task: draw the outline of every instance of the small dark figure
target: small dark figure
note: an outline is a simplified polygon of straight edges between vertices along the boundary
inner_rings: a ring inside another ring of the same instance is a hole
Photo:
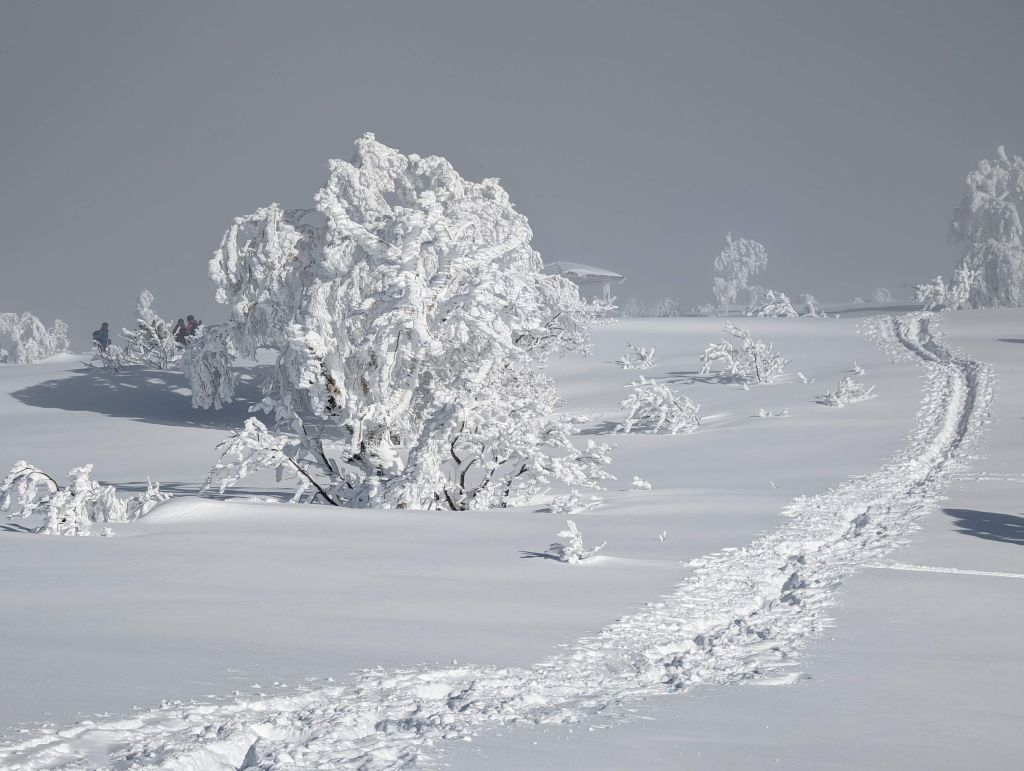
[[[179,318],[175,323],[172,331],[175,341],[179,344],[183,345],[186,343],[186,339],[188,335],[186,322],[183,318]]]
[[[193,315],[187,315],[186,337],[194,337],[197,333],[202,322],[195,319]]]
[[[92,333],[92,339],[102,352],[106,352],[110,343],[109,334],[109,322],[102,322],[100,328]]]

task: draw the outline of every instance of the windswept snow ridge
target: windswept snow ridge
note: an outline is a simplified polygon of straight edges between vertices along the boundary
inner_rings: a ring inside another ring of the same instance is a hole
[[[758,678],[767,683],[795,681],[796,654],[823,626],[837,586],[859,568],[875,564],[915,528],[917,519],[934,506],[950,473],[962,468],[981,432],[994,387],[990,367],[953,354],[930,334],[931,313],[875,320],[870,333],[893,350],[911,351],[925,370],[925,391],[917,426],[906,446],[876,473],[852,479],[827,493],[795,500],[786,511],[786,524],[743,548],[723,551],[693,562],[694,572],[670,594],[529,669],[465,666],[365,672],[351,684],[274,697],[205,703],[173,703],[120,720],[86,721],[65,729],[44,727],[0,748],[0,766],[9,769],[246,769],[337,768],[382,769],[405,768],[424,758],[436,741],[469,736],[492,725],[516,722],[575,723],[626,700],[707,683],[725,684]]]

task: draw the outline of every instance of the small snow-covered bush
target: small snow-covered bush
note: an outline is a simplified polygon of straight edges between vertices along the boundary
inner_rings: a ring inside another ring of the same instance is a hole
[[[9,352],[3,349],[0,355],[0,362],[20,364],[33,364],[60,353],[68,352],[70,342],[68,325],[57,318],[52,327],[48,328],[35,316],[27,312],[22,314],[10,313],[0,313],[0,335],[8,335],[13,345],[13,351]]]
[[[882,287],[874,289],[870,296],[871,302],[881,304],[894,302],[894,297],[892,293],[889,289]]]
[[[682,433],[691,433],[699,428],[700,424],[698,413],[700,407],[686,396],[675,393],[668,385],[641,376],[640,380],[632,383],[628,387],[633,390],[620,404],[621,409],[628,411],[627,417],[615,430],[630,433],[636,429],[649,433],[656,433],[663,430],[673,434]]]
[[[648,481],[643,479],[638,476],[634,475],[631,484],[631,489],[647,491],[653,490],[653,485]]]
[[[746,316],[772,318],[793,318],[799,316],[790,299],[782,292],[778,292],[769,289],[765,291],[763,296],[757,299],[757,304],[749,306]]]
[[[655,348],[639,348],[627,342],[627,352],[619,361],[620,366],[624,369],[648,369],[654,365],[655,361]]]
[[[579,490],[574,489],[568,494],[564,496],[557,496],[552,499],[549,505],[549,511],[556,514],[563,515],[573,514],[589,510],[600,505],[601,501],[595,496],[591,496],[589,500],[584,500]]]
[[[738,341],[739,345],[727,340],[710,344],[700,358],[703,363],[701,374],[709,374],[714,366],[719,373],[747,384],[756,383],[771,383],[781,375],[789,361],[774,351],[773,343],[753,339],[749,331],[735,325],[731,322],[727,322],[725,330]]]
[[[607,543],[606,541],[595,547],[588,549],[584,547],[582,534],[578,529],[574,521],[566,519],[568,529],[558,532],[558,537],[566,539],[566,543],[556,542],[549,546],[548,551],[561,561],[570,564],[575,564],[591,557],[605,547]]]
[[[110,344],[104,349],[94,345],[91,362],[105,369],[119,371],[129,368],[140,368],[170,370],[180,366],[185,345],[177,339],[175,327],[158,315],[153,308],[154,295],[147,290],[143,290],[137,302],[137,325],[135,330],[122,329],[123,345]]]
[[[874,386],[868,387],[854,381],[850,375],[846,375],[839,382],[835,391],[830,391],[819,398],[819,402],[828,406],[841,407],[853,403],[877,397],[874,391]]]
[[[25,461],[18,461],[0,484],[0,511],[10,511],[8,519],[23,519],[39,513],[45,520],[36,532],[57,535],[90,535],[93,523],[116,522],[130,522],[146,514],[159,503],[169,499],[171,495],[159,491],[159,485],[150,481],[143,495],[119,498],[115,487],[98,483],[89,477],[93,468],[90,464],[72,469],[68,475],[69,483],[62,488],[53,477]],[[11,510],[12,503],[17,507]]]
[[[758,414],[761,419],[767,418],[786,417],[790,414],[788,408],[784,408],[780,410],[773,411],[765,408],[760,408]]]

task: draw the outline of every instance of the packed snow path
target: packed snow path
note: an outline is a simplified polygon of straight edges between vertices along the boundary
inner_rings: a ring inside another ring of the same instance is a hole
[[[925,371],[925,389],[917,426],[905,448],[876,473],[853,479],[824,494],[796,499],[786,510],[786,523],[742,549],[724,550],[695,562],[693,573],[670,594],[529,669],[465,666],[365,672],[349,685],[315,689],[284,696],[202,703],[172,703],[119,720],[85,721],[67,728],[41,727],[0,748],[0,767],[14,769],[140,769],[403,768],[425,759],[437,741],[469,736],[494,725],[514,722],[573,723],[642,696],[709,683],[724,684],[759,678],[770,683],[798,680],[795,655],[824,624],[837,587],[858,568],[874,565],[914,529],[917,518],[933,508],[951,473],[963,468],[982,430],[993,388],[990,368],[952,353],[931,335],[929,313],[877,320],[869,331],[893,351],[914,354]]]

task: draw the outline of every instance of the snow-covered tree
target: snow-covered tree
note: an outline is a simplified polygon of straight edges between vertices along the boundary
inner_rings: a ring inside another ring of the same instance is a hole
[[[649,380],[641,376],[640,380],[629,384],[630,394],[620,403],[620,408],[627,412],[626,420],[615,429],[627,434],[637,430],[649,433],[664,431],[672,434],[695,432],[701,424],[698,415],[700,407],[686,396],[676,393],[666,384],[653,380]]]
[[[803,311],[802,315],[814,318],[825,318],[826,314],[818,309],[818,303],[815,297],[809,293],[802,294]]]
[[[740,290],[749,289],[749,278],[767,268],[767,253],[765,247],[756,241],[744,238],[733,239],[732,233],[726,235],[724,247],[714,262],[714,268],[720,275],[715,277],[713,291],[719,307],[727,312],[729,305],[735,303]]]
[[[561,561],[570,564],[575,564],[589,558],[604,548],[608,542],[603,542],[598,546],[588,549],[584,547],[582,534],[573,520],[566,520],[567,528],[556,535],[567,540],[565,543],[558,542],[552,543],[547,550]]]
[[[577,422],[557,415],[558,395],[544,368],[551,354],[588,350],[593,309],[566,278],[545,273],[527,222],[495,178],[476,183],[463,179],[445,158],[401,154],[367,134],[358,140],[352,162],[331,161],[329,180],[316,196],[314,210],[285,210],[275,203],[234,221],[209,266],[218,301],[230,307],[229,321],[206,329],[189,348],[185,360],[196,407],[217,407],[233,399],[235,357],[254,357],[258,348],[275,350],[278,358],[258,408],[269,415],[271,431],[289,438],[280,450],[317,480],[331,502],[360,506],[470,509],[502,506],[531,498],[551,479],[575,486],[593,486],[606,477],[607,446],[591,443],[581,450],[570,441]]]
[[[0,334],[9,337],[14,349],[8,352],[5,348],[6,357],[0,357],[0,362],[4,361],[17,364],[32,364],[55,355],[68,352],[70,341],[68,325],[56,318],[53,326],[49,328],[35,316],[28,312],[20,314],[14,313],[0,313]]]
[[[748,384],[755,383],[771,383],[781,375],[789,361],[774,351],[774,343],[754,340],[748,330],[737,326],[731,322],[726,322],[725,331],[738,341],[738,345],[728,340],[710,344],[700,358],[703,363],[701,374],[709,374],[714,366],[719,373]]]
[[[648,311],[645,304],[636,298],[629,298],[622,308],[622,316],[628,318],[644,317],[648,315]]]
[[[870,296],[871,302],[881,304],[894,302],[894,297],[892,293],[888,288],[880,287],[873,290]]]
[[[969,304],[973,289],[977,284],[979,272],[962,264],[954,273],[954,277],[947,285],[940,275],[928,283],[915,285],[915,298],[927,311],[958,310],[963,309]]]
[[[874,386],[868,387],[854,381],[850,374],[842,377],[834,391],[830,391],[817,399],[820,403],[830,406],[841,407],[851,403],[867,400],[875,397]]]
[[[651,310],[650,315],[657,317],[678,317],[682,315],[682,310],[680,304],[675,300],[671,298],[664,298],[657,302]]]
[[[799,316],[789,297],[782,292],[777,292],[773,290],[766,290],[763,297],[758,298],[757,304],[749,307],[746,316],[774,318],[794,318]]]
[[[1024,250],[1021,212],[1024,207],[1024,159],[1018,156],[1009,156],[1001,145],[997,150],[995,161],[982,160],[966,179],[964,196],[954,215],[951,227],[953,236],[965,246],[959,264],[976,272],[977,278],[970,292],[969,302],[974,307],[1024,306]]]
[[[123,345],[109,344],[105,350],[94,345],[92,360],[95,365],[116,371],[128,368],[141,368],[165,370],[175,369],[180,366],[185,346],[176,339],[174,326],[159,316],[153,308],[154,296],[147,290],[143,290],[137,302],[137,324],[134,330],[122,329]]]
[[[655,348],[639,348],[627,342],[627,352],[619,361],[620,366],[624,369],[648,369],[654,365],[655,361]]]
[[[69,482],[62,487],[53,477],[25,461],[18,461],[0,484],[0,511],[9,512],[8,519],[23,519],[37,514],[43,516],[43,524],[37,529],[38,533],[60,535],[90,535],[93,523],[116,522],[128,522],[146,514],[159,503],[169,499],[170,495],[159,490],[159,485],[149,481],[145,494],[119,499],[115,487],[98,483],[89,477],[93,468],[91,464],[72,469],[68,475]],[[11,510],[12,503],[17,507]]]

